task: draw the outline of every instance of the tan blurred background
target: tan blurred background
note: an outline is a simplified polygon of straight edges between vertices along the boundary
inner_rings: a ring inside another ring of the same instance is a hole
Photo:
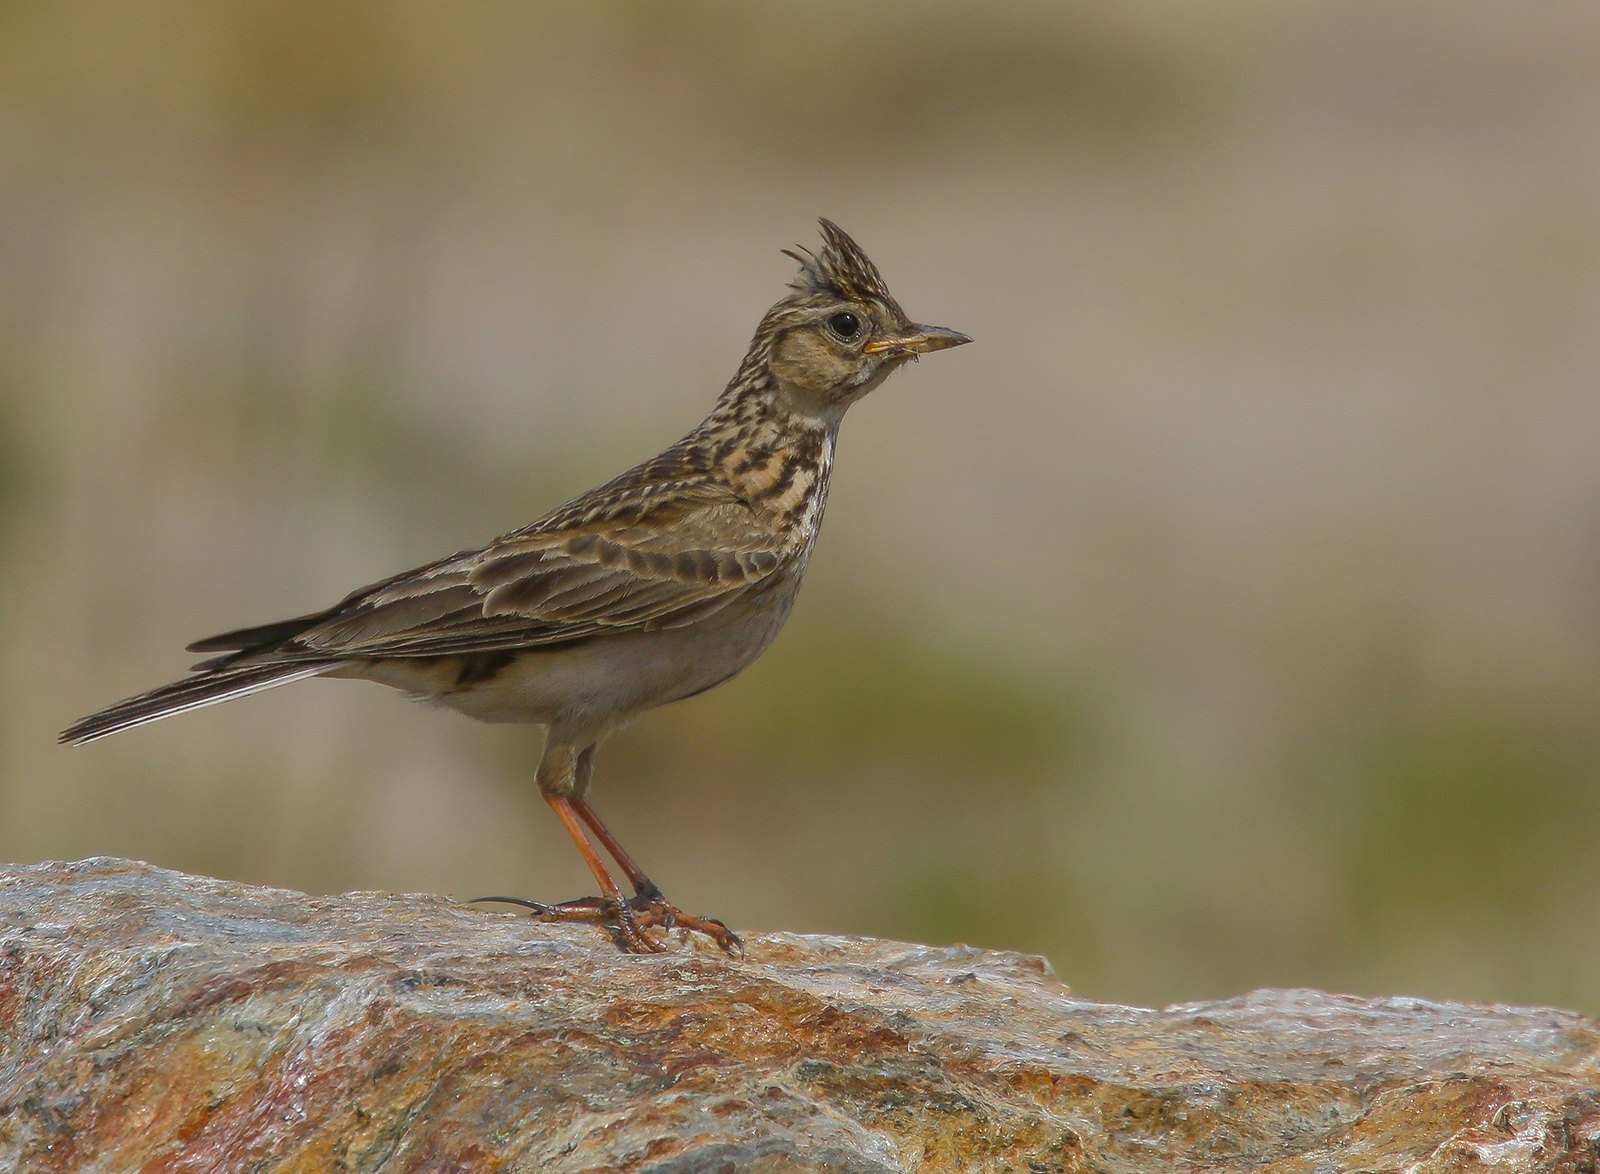
[[[11,4],[0,15],[0,859],[116,854],[276,886],[577,896],[590,882],[530,785],[539,734],[416,709],[379,689],[319,681],[67,751],[53,734],[85,711],[182,673],[188,639],[325,605],[357,585],[510,529],[675,439],[707,410],[793,266],[778,254],[829,215],[864,242],[911,313],[979,340],[898,377],[847,421],[827,525],[795,618],[772,652],[730,687],[646,717],[602,753],[598,806],[678,902],[748,928],[864,933],[1042,951],[1081,993],[1131,1003],[1220,996],[1267,984],[1600,1006],[1600,459],[1600,7],[1570,4],[1086,0],[1081,4]]]

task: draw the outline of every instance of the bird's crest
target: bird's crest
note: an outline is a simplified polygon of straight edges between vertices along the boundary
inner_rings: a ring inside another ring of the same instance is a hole
[[[898,304],[888,290],[882,275],[860,247],[847,233],[832,222],[824,218],[819,220],[824,244],[819,254],[799,245],[782,251],[800,263],[802,272],[791,282],[791,287],[803,293],[828,293],[848,301],[878,301],[898,311]]]

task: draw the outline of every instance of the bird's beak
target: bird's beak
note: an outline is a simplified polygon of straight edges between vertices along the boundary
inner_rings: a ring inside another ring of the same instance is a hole
[[[942,327],[913,324],[901,332],[876,338],[868,342],[863,348],[866,353],[899,352],[912,356],[945,349],[969,343],[973,340],[965,334]]]

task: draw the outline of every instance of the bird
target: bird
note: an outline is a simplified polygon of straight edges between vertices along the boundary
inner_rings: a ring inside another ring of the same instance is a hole
[[[588,801],[597,747],[644,710],[700,694],[736,676],[770,645],[791,612],[823,519],[839,426],[847,409],[919,356],[972,342],[959,331],[912,322],[862,248],[832,221],[821,219],[821,249],[783,249],[800,266],[782,298],[763,315],[740,366],[703,421],[663,452],[500,538],[358,589],[328,609],[198,640],[188,650],[206,655],[185,678],[113,704],[74,723],[59,736],[62,743],[81,744],[165,718],[314,677],[366,679],[483,721],[540,723],[546,738],[533,780],[579,850],[599,889],[598,895],[551,904],[513,897],[478,898],[523,906],[543,921],[597,924],[627,953],[663,951],[657,930],[700,933],[731,954],[743,953],[740,939],[719,919],[690,915],[671,903],[611,833]],[[601,854],[603,848],[634,890],[626,897]]]

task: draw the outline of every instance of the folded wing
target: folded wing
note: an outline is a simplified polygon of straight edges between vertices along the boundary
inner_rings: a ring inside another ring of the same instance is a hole
[[[611,633],[681,626],[705,618],[768,581],[794,554],[790,544],[727,488],[708,475],[689,477],[678,471],[668,485],[641,480],[642,468],[631,485],[613,483],[562,507],[538,523],[501,538],[482,550],[464,552],[358,591],[327,612],[214,637],[191,646],[194,651],[229,651],[197,667],[214,668],[274,661],[436,655],[564,644]]]

